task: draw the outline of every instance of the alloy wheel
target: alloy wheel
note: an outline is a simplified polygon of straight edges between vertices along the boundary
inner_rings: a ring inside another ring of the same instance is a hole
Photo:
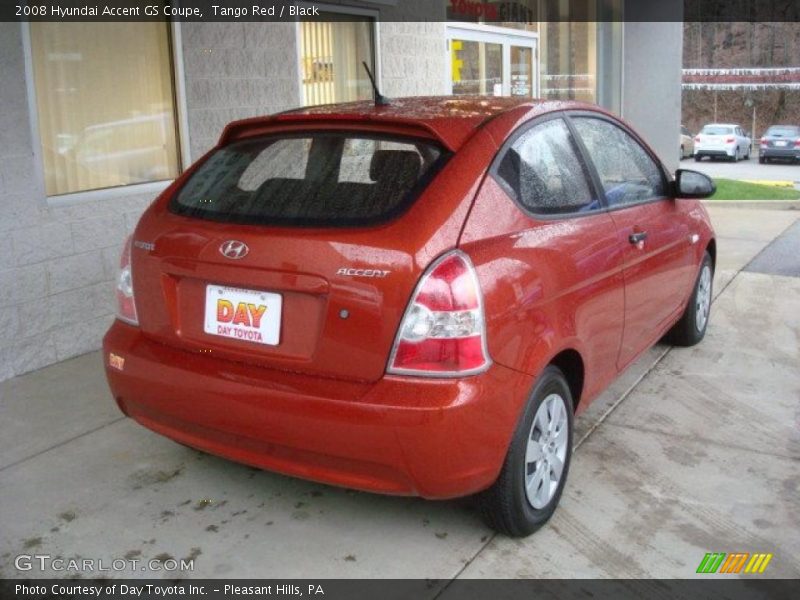
[[[562,396],[556,393],[550,393],[541,403],[535,415],[527,443],[525,459],[525,475],[526,497],[531,506],[536,509],[541,509],[548,505],[558,489],[562,478],[569,440],[569,430],[566,404]]]
[[[711,300],[711,284],[712,278],[710,265],[705,264],[702,269],[699,280],[696,298],[696,314],[695,323],[698,331],[703,331],[705,327],[708,318]]]

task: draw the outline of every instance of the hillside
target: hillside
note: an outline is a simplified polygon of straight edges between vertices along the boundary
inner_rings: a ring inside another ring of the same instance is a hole
[[[800,23],[706,23],[694,22],[684,24],[683,68],[710,68],[725,69],[750,68],[800,67]],[[740,89],[725,91],[699,90],[684,90],[682,96],[682,121],[695,134],[703,124],[714,121],[740,123],[747,131],[752,128],[754,107],[756,119],[754,137],[759,137],[770,123],[800,123],[800,89],[754,89],[743,85]]]

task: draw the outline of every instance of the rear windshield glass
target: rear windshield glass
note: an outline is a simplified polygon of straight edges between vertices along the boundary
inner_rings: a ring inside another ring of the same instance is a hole
[[[348,133],[305,133],[301,135],[258,138],[237,142],[216,151],[195,172],[172,200],[170,207],[173,212],[184,215],[234,223],[306,226],[353,226],[370,224],[390,219],[409,206],[448,157],[443,150],[429,141]]]
[[[788,126],[770,127],[766,134],[767,136],[782,137],[795,137],[800,136],[800,128]]]
[[[701,133],[708,135],[726,135],[735,133],[733,127],[717,126],[707,126],[702,129]]]

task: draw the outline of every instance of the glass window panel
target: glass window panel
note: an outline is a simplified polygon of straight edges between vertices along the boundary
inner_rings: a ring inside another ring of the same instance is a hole
[[[516,46],[512,45],[510,48],[511,73],[510,90],[512,96],[532,97],[534,77],[533,68],[533,48]]]
[[[502,73],[503,69],[502,50],[502,44],[453,39],[450,44],[451,50],[453,95],[487,95],[502,96]]]
[[[597,101],[597,24],[593,22],[581,22],[561,21],[542,24],[541,45],[541,83],[542,97],[551,99],[579,100],[593,103]]]
[[[619,127],[607,121],[594,118],[574,118],[573,122],[591,157],[601,180],[609,206],[627,205],[665,196],[666,190],[662,171],[640,144]]]
[[[30,24],[33,67],[37,101],[38,123],[47,195],[54,195],[176,178],[179,166],[169,33],[168,24],[154,22],[90,23],[36,22]]]
[[[432,143],[409,139],[341,133],[317,133],[294,137],[273,136],[240,141],[216,150],[189,179],[171,203],[171,210],[189,216],[236,223],[332,226],[364,225],[389,219],[409,205],[438,170],[448,155]]]
[[[508,187],[522,205],[537,214],[557,214],[592,211],[600,208],[600,203],[592,194],[584,170],[573,146],[569,131],[562,119],[554,119],[531,128],[520,136],[506,152],[497,170],[497,175]]]
[[[372,97],[372,87],[361,62],[366,62],[374,74],[374,59],[373,21],[369,18],[346,15],[347,21],[335,20],[344,16],[330,13],[319,13],[324,18],[330,18],[330,21],[304,21],[301,25],[301,64],[304,106],[315,105],[368,99]]]

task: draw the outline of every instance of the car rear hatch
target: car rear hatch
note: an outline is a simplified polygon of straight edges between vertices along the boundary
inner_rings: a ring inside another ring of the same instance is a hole
[[[419,276],[433,258],[455,245],[480,174],[458,166],[461,160],[433,139],[377,131],[374,127],[359,131],[288,129],[283,124],[279,133],[261,132],[216,149],[146,212],[135,232],[132,261],[135,297],[141,330],[155,340],[195,352],[264,367],[335,378],[374,381],[383,375],[398,325]],[[489,142],[481,152],[494,152]]]
[[[774,127],[769,129],[764,138],[766,143],[761,145],[770,148],[781,150],[791,150],[795,149],[796,142],[800,142],[800,129],[789,127]]]
[[[698,136],[697,145],[701,146],[704,148],[724,148],[734,136],[732,128],[718,127],[713,128],[705,128]]]

